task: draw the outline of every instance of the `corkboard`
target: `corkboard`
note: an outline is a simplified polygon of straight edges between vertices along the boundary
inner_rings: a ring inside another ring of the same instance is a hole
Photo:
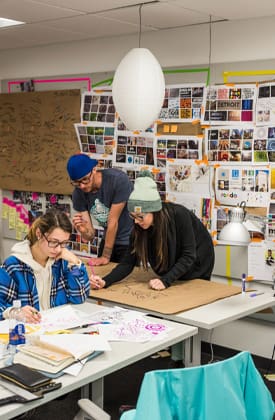
[[[72,194],[72,189],[66,171],[66,164],[69,156],[79,150],[77,138],[73,124],[80,121],[80,103],[81,97],[79,88],[71,90],[63,90],[4,94],[0,94],[0,188],[4,189],[62,194]]]
[[[114,284],[106,289],[96,290],[91,290],[90,297],[100,300],[106,300],[114,303],[123,304],[147,310],[165,314],[172,314],[188,310],[237,294],[241,293],[241,288],[234,286],[198,279],[176,283],[172,286],[162,291],[157,291],[153,290],[148,287],[148,280],[155,277],[154,273],[151,270],[147,272],[137,268],[132,272],[128,277],[122,281]],[[95,273],[101,276],[110,272],[112,266],[95,267]]]

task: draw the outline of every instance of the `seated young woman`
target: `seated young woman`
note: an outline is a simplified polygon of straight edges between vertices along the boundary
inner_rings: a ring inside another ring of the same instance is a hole
[[[22,312],[27,323],[38,323],[41,319],[40,311],[68,303],[79,304],[85,301],[89,294],[90,287],[88,274],[84,265],[74,253],[69,249],[72,224],[67,214],[56,209],[52,209],[35,220],[30,228],[25,240],[17,243],[11,248],[11,254],[3,263],[0,268],[0,319],[8,318],[14,300],[21,299]]]
[[[149,287],[156,290],[162,290],[170,286],[176,281],[182,281],[196,278],[210,280],[214,264],[214,250],[212,238],[205,227],[195,214],[182,205],[171,203],[162,203],[157,187],[149,171],[142,171],[135,182],[134,189],[128,200],[128,211],[134,222],[129,251],[121,263],[116,266],[110,273],[102,278],[96,275],[90,277],[91,288],[96,289],[107,287],[129,275],[136,265],[142,266],[147,271],[149,264],[156,275],[149,281]]]

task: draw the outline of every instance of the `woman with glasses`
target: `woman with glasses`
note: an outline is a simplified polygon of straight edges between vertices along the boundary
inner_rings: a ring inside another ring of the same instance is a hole
[[[214,249],[211,237],[207,230],[195,214],[182,205],[171,203],[162,203],[156,184],[148,171],[143,171],[135,181],[134,190],[128,199],[128,208],[130,215],[134,221],[134,227],[131,237],[130,251],[127,257],[107,275],[102,278],[98,276],[91,276],[90,282],[93,289],[97,289],[109,286],[113,283],[123,279],[134,269],[135,265],[140,265],[147,271],[149,263],[155,274],[149,282],[149,287],[156,290],[162,290],[170,286],[176,281],[188,280],[197,278],[209,280],[214,266]]]
[[[81,304],[88,296],[90,287],[88,275],[84,265],[73,252],[69,250],[72,227],[71,221],[65,213],[56,209],[52,209],[35,220],[30,228],[25,240],[17,243],[12,247],[11,254],[3,263],[0,269],[0,319],[9,318],[9,313],[14,300],[20,299],[25,320],[29,323],[38,323],[41,319],[40,310],[45,310],[57,306],[69,303],[74,304]]]

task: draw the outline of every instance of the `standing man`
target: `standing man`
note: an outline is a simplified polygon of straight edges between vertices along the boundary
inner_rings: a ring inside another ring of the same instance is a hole
[[[91,241],[96,233],[93,225],[91,215],[95,218],[100,226],[104,227],[104,237],[101,242],[99,250],[98,257],[91,260],[94,265],[107,265],[109,261],[120,262],[125,254],[129,249],[129,239],[133,224],[126,207],[126,203],[133,188],[133,186],[127,175],[120,170],[114,168],[108,169],[98,170],[97,165],[98,161],[85,154],[77,154],[70,157],[67,164],[67,170],[71,180],[71,183],[75,188],[72,195],[73,207],[77,212],[73,218],[73,225],[86,241]]]

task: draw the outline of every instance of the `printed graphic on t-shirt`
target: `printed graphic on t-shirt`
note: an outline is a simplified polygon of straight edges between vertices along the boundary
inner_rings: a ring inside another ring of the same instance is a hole
[[[109,208],[107,207],[102,203],[101,203],[99,199],[96,199],[93,206],[91,207],[90,212],[92,216],[96,219],[100,226],[105,227],[103,228],[107,227],[107,223],[109,212]]]

